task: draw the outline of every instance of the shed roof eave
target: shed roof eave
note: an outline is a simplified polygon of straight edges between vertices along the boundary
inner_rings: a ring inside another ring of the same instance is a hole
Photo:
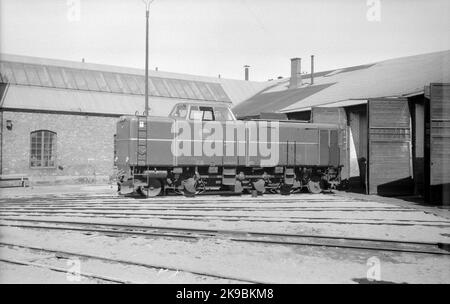
[[[367,99],[347,99],[343,100],[335,101],[324,104],[317,105],[317,107],[331,107],[335,105],[336,104],[342,104],[341,106],[345,107],[347,103],[350,105],[363,104],[367,102]],[[308,107],[303,107],[292,109],[285,109],[278,111],[281,113],[288,113],[299,112],[310,111],[312,108],[312,106],[306,106]]]
[[[349,99],[337,101],[335,101],[328,103],[318,105],[318,107],[345,107],[368,103],[367,102],[368,99],[387,98],[405,98],[417,96],[424,94],[424,90],[419,90],[421,91],[417,91],[405,94],[390,96],[384,96],[365,98]],[[287,109],[278,111],[281,113],[285,113],[300,112],[310,111],[312,107],[308,106],[310,107],[304,107],[292,109]]]

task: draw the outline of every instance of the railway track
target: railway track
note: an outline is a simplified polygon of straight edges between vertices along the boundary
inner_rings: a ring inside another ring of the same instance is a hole
[[[415,226],[450,227],[450,221],[444,221],[408,220],[398,219],[390,220],[375,218],[350,218],[328,217],[292,216],[282,216],[278,215],[274,216],[260,215],[230,215],[226,214],[214,215],[203,214],[163,213],[148,213],[126,212],[99,212],[87,211],[83,212],[77,211],[38,211],[34,212],[19,210],[11,212],[1,212],[1,217],[22,216],[44,217],[49,216],[78,217],[81,218],[98,218],[129,219],[130,217],[136,219],[153,219],[176,220],[207,221],[215,220],[224,221],[269,222],[276,223],[280,222],[291,223],[317,223],[340,224],[353,224],[376,225],[409,226]]]
[[[24,266],[28,266],[47,269],[50,270],[63,273],[67,273],[67,269],[65,268],[44,264],[32,262],[21,260],[14,259],[0,258],[0,262]],[[81,277],[83,277],[91,279],[95,279],[106,282],[124,284],[133,283],[137,283],[126,280],[123,280],[107,276],[84,272],[80,272],[78,275]]]
[[[186,273],[197,277],[206,278],[210,278],[221,281],[225,280],[234,283],[261,284],[266,284],[269,282],[263,281],[257,281],[252,279],[242,278],[238,276],[234,276],[224,275],[210,271],[200,271],[193,269],[176,267],[169,265],[144,263],[130,260],[118,259],[108,257],[69,251],[52,249],[27,245],[3,242],[0,242],[0,247],[4,247],[28,250],[39,254],[40,253],[51,254],[55,258],[75,258],[93,260],[105,262],[110,264],[140,267],[155,271],[158,271],[162,269],[175,273]],[[3,258],[0,258],[0,262],[43,268],[59,272],[63,272],[67,273],[68,269],[46,264],[14,259]],[[85,273],[81,272],[79,276],[97,279],[114,283],[140,283],[128,280],[90,273]]]
[[[73,195],[69,196],[53,196],[33,198],[0,199],[0,231],[5,227],[19,228],[23,235],[31,236],[39,234],[61,236],[59,232],[69,232],[81,240],[88,239],[112,241],[132,240],[137,237],[149,240],[168,240],[163,244],[196,248],[197,242],[214,246],[223,242],[242,248],[240,244],[246,244],[250,251],[254,248],[268,250],[302,249],[302,253],[316,252],[342,256],[350,255],[383,254],[398,257],[405,255],[405,259],[431,257],[447,261],[450,244],[435,242],[413,242],[400,240],[283,233],[271,233],[244,228],[245,230],[208,229],[180,227],[174,225],[188,226],[192,223],[208,228],[205,223],[221,220],[220,227],[239,227],[240,224],[226,224],[230,222],[242,222],[245,227],[257,226],[267,229],[280,223],[311,225],[315,223],[353,225],[356,231],[364,225],[379,225],[394,229],[409,226],[440,228],[446,232],[450,226],[450,221],[430,216],[416,215],[417,209],[390,205],[369,201],[362,204],[361,200],[330,195],[295,195],[278,199],[271,195],[241,199],[201,196],[195,198],[173,197],[147,199],[137,199],[112,196]],[[135,283],[136,276],[132,276],[133,282],[119,272],[118,278],[109,276],[108,267],[125,266],[142,267],[149,270],[168,269],[173,272],[180,271],[188,275],[240,283],[271,283],[259,280],[251,275],[244,277],[226,275],[227,271],[211,272],[209,268],[198,269],[143,263],[131,260],[123,260],[98,255],[102,251],[92,251],[95,255],[78,252],[79,247],[73,247],[74,252],[28,246],[34,243],[19,244],[7,243],[4,237],[0,242],[0,248],[10,248],[38,254],[45,253],[53,257],[48,260],[36,262],[10,255],[0,255],[0,262],[42,268],[60,272],[67,270],[54,260],[61,256],[65,258],[76,257],[105,263],[104,268],[87,268],[94,272],[81,273],[82,277],[113,283]],[[141,224],[129,225],[131,219],[159,223],[159,227]],[[332,226],[339,231],[345,231],[345,226]],[[400,213],[391,217],[390,212]],[[276,223],[271,225],[264,226],[264,223]],[[17,242],[13,237],[7,240]],[[113,237],[108,239],[101,236]]]
[[[370,205],[375,202],[368,202],[363,207],[357,205],[361,202],[353,198],[345,199],[332,195],[327,195],[326,198],[303,197],[295,198],[283,197],[282,201],[274,200],[273,197],[266,197],[250,198],[246,201],[238,200],[221,199],[216,197],[206,199],[204,198],[183,198],[173,201],[168,198],[146,200],[126,199],[120,198],[93,200],[67,198],[54,201],[50,201],[46,199],[34,200],[0,201],[0,210],[12,210],[16,209],[31,210],[34,208],[46,208],[49,210],[68,209],[81,210],[88,207],[92,210],[101,210],[114,208],[116,210],[123,210],[132,208],[136,210],[207,210],[230,211],[234,210],[251,211],[259,210],[262,211],[276,210],[283,211],[287,210],[332,211],[387,211],[410,212],[415,211],[415,209],[402,207],[376,204],[376,206]],[[327,206],[330,202],[338,206]]]
[[[320,204],[322,203],[329,204],[330,202],[320,201],[297,201],[293,202],[283,201],[282,202],[276,201],[206,201],[202,202],[190,201],[178,201],[172,202],[164,201],[160,202],[120,201],[115,202],[95,201],[85,201],[82,200],[76,201],[41,202],[37,203],[33,202],[26,203],[22,202],[13,203],[9,202],[1,202],[0,206],[5,207],[28,207],[51,206],[60,207],[68,205],[73,206],[131,206],[150,207],[169,206],[186,207],[195,206],[200,207],[223,206],[228,206],[239,207],[240,205],[249,204],[261,207],[279,206],[290,207],[301,207],[302,204],[305,207],[327,207]],[[348,208],[358,204],[357,202],[332,202],[336,205],[347,205]],[[402,207],[397,207],[397,209],[407,209]],[[387,209],[394,207],[383,207]]]
[[[387,211],[410,212],[418,212],[412,209],[402,208],[358,207],[348,206],[321,206],[317,207],[307,206],[261,206],[257,205],[245,206],[234,206],[230,205],[214,206],[198,206],[194,205],[186,206],[178,206],[173,204],[155,205],[150,205],[146,206],[140,205],[131,205],[127,204],[121,205],[107,205],[99,203],[95,205],[89,204],[75,204],[53,205],[43,205],[39,206],[35,205],[13,206],[0,206],[0,212],[31,212],[50,211],[48,212],[65,211],[73,212],[78,211],[89,211],[93,212],[104,211],[127,211],[131,210],[136,211],[215,211],[245,211],[249,212],[260,211],[299,211],[303,212],[308,211],[312,212],[321,211],[358,212],[380,212]]]
[[[267,211],[276,212],[291,211],[314,212],[330,211],[347,212],[383,212],[387,211],[406,212],[418,212],[412,208],[381,206],[341,206],[343,205],[334,206],[292,205],[292,203],[279,203],[274,202],[269,204],[252,203],[251,205],[241,202],[232,202],[228,201],[224,203],[218,204],[215,202],[211,204],[200,203],[194,201],[181,204],[177,202],[142,203],[118,202],[114,203],[96,202],[78,202],[52,203],[42,203],[36,204],[32,203],[12,204],[0,204],[0,212],[12,212],[16,211],[21,212],[30,212],[49,211],[53,212],[60,211],[67,211],[71,212],[78,211],[127,211],[131,210],[136,211],[207,211],[209,212],[214,211],[231,212],[235,211],[244,212],[260,212]]]
[[[283,245],[290,246],[306,246],[327,247],[358,250],[370,250],[388,252],[397,252],[419,254],[446,255],[450,255],[449,249],[450,245],[436,242],[416,242],[396,240],[346,237],[336,236],[275,233],[248,231],[205,229],[174,227],[114,224],[72,221],[63,221],[20,219],[3,219],[0,225],[30,229],[60,230],[118,235],[132,235],[156,237],[179,238],[183,238],[191,240],[197,240],[201,238],[216,237],[226,237],[229,241],[240,242]],[[18,224],[12,222],[27,223],[34,223],[32,224]]]
[[[94,195],[78,196],[73,196],[65,195],[63,196],[43,196],[27,198],[22,196],[18,197],[12,197],[5,199],[0,199],[0,203],[11,203],[13,204],[23,202],[25,198],[27,203],[38,203],[56,199],[60,202],[74,201],[99,200],[103,202],[129,202],[150,203],[173,202],[176,197],[176,203],[191,202],[201,203],[208,202],[220,203],[221,202],[230,202],[230,197],[226,197],[214,195],[209,195],[197,196],[194,198],[179,196],[173,197],[169,196],[165,197],[156,197],[149,199],[144,199],[141,197],[133,198],[118,196],[98,196]],[[255,197],[247,196],[240,196],[240,198],[245,197],[246,201],[262,202],[273,201],[274,199],[282,197],[283,201],[320,202],[330,202],[330,200],[338,202],[357,202],[361,200],[353,198],[343,198],[333,194],[327,194],[317,195],[306,194],[302,195],[283,196],[275,195],[267,195]]]
[[[134,210],[176,210],[189,211],[193,210],[206,211],[284,211],[339,211],[346,212],[362,211],[366,212],[381,211],[415,212],[414,210],[409,208],[379,207],[363,207],[341,206],[337,207],[327,206],[318,207],[304,206],[251,206],[253,207],[245,206],[199,206],[195,205],[187,206],[179,206],[172,204],[145,205],[139,204],[125,204],[109,206],[101,203],[93,204],[81,204],[47,205],[35,205],[29,204],[21,206],[1,206],[0,211],[23,210],[30,211],[41,210],[45,208],[45,210],[86,210],[86,206],[91,210],[111,210],[112,207],[115,210],[130,210],[131,207]]]

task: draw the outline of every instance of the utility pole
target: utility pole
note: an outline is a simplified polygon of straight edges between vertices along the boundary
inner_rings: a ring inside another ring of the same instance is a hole
[[[145,3],[146,7],[146,40],[145,69],[145,110],[144,115],[147,116],[149,115],[149,111],[148,92],[148,64],[149,64],[148,60],[149,54],[148,56],[149,50],[148,51],[149,31],[149,8],[150,4],[155,0],[141,0]]]

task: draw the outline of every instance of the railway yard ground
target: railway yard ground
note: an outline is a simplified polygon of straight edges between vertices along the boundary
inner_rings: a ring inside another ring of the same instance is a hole
[[[448,208],[423,205],[414,198],[395,199],[340,192],[313,194],[304,193],[287,196],[272,194],[255,197],[248,195],[237,196],[199,195],[195,197],[171,196],[146,199],[119,196],[111,185],[89,186],[55,186],[0,189],[0,283],[371,283],[377,281],[387,283],[450,283],[450,212]]]

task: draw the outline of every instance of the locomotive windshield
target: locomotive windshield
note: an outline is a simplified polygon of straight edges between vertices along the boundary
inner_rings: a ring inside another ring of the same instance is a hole
[[[201,107],[195,106],[191,106],[190,114],[189,118],[192,120],[196,120],[211,121],[215,120],[214,117],[214,112],[212,107],[208,107],[200,106]]]
[[[177,104],[171,112],[170,116],[176,119],[200,120],[205,121],[231,121],[236,120],[234,116],[229,108],[225,106],[210,106],[181,104]]]
[[[229,108],[223,107],[216,107],[214,110],[215,120],[220,121],[224,121],[235,120],[235,119]]]

